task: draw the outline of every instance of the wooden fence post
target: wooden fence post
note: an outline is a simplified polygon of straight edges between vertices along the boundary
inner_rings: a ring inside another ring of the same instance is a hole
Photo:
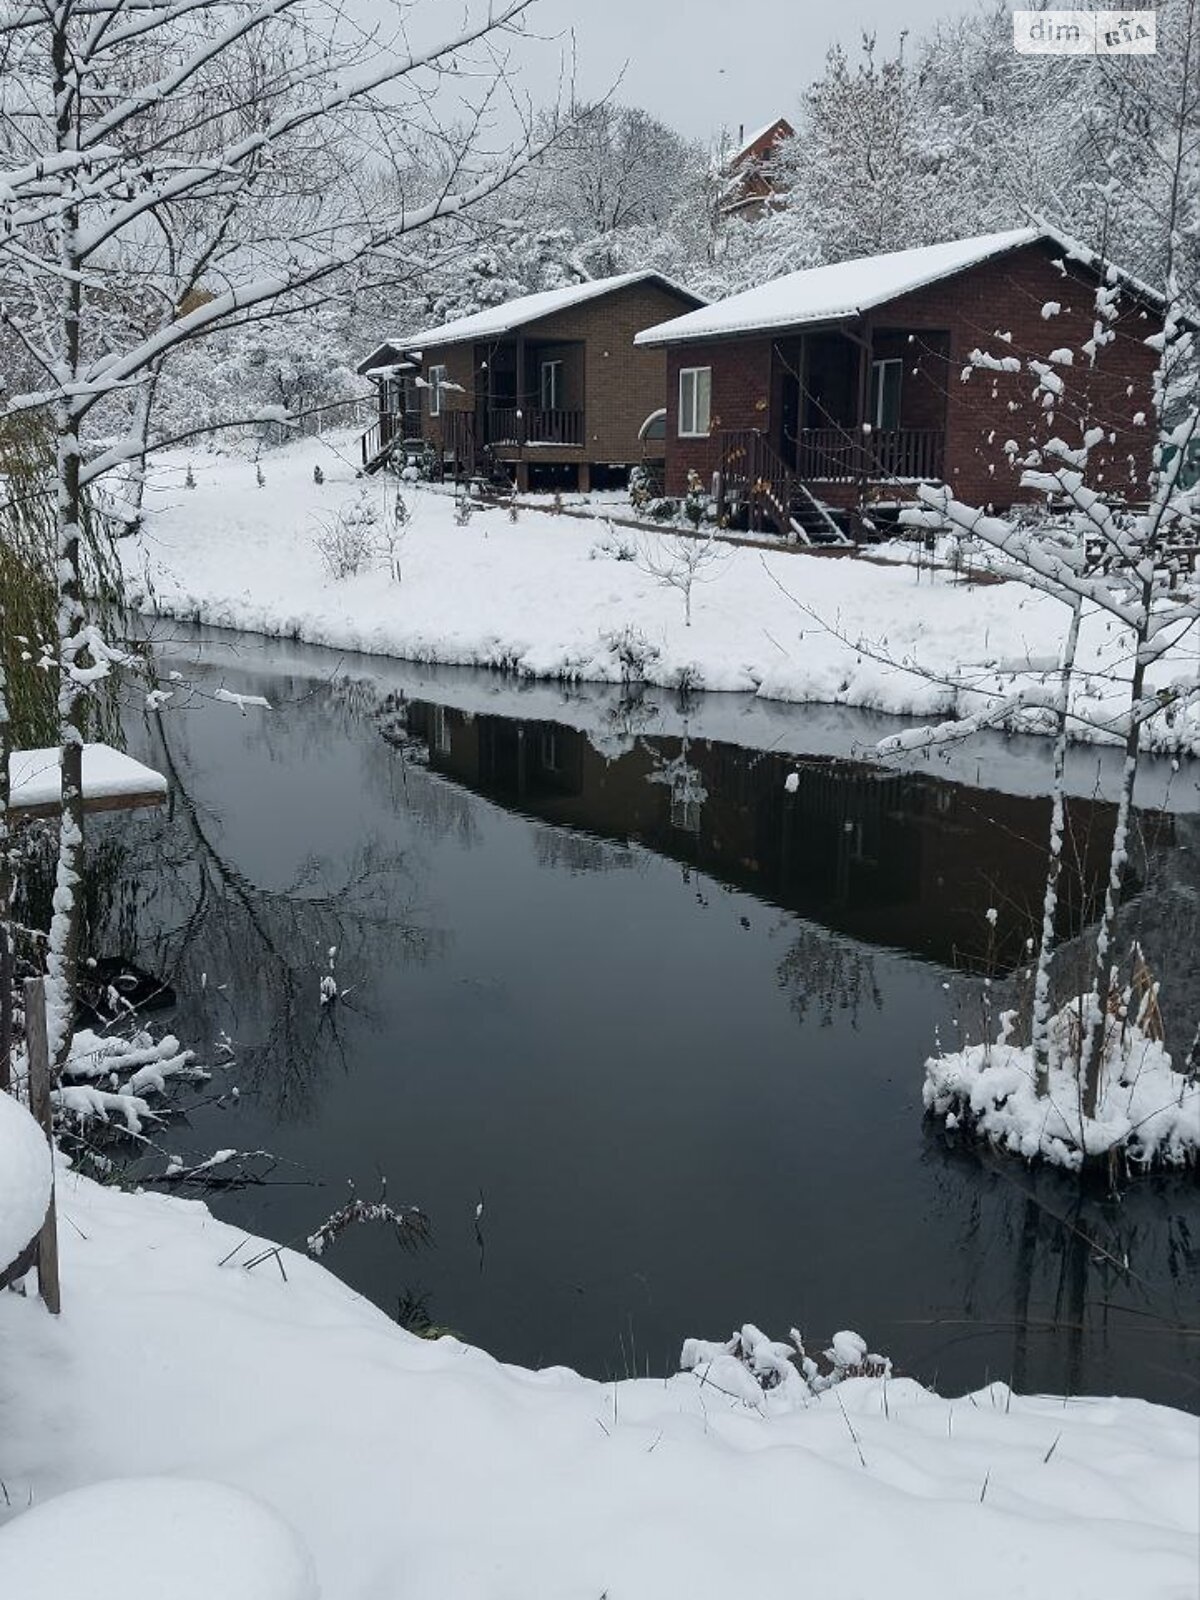
[[[31,1113],[44,1129],[53,1156],[50,1059],[46,1021],[45,985],[42,978],[25,980],[24,988],[26,1042],[29,1067],[29,1103]],[[50,1202],[37,1242],[37,1263],[39,1292],[50,1313],[58,1315],[61,1309],[55,1194],[52,1182]]]

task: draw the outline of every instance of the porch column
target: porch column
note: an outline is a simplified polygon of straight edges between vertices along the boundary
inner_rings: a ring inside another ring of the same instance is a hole
[[[524,331],[518,328],[515,339],[516,384],[517,409],[519,413],[517,433],[517,443],[523,446],[529,438],[528,419],[531,397],[527,390],[527,379]]]
[[[856,405],[857,465],[859,484],[859,498],[860,508],[865,496],[865,487],[868,463],[868,444],[865,428],[868,417],[871,365],[870,329],[864,326],[858,348],[859,352],[858,378]]]
[[[582,494],[590,493],[591,485],[591,463],[585,460],[578,463],[578,478],[577,482],[578,492]]]

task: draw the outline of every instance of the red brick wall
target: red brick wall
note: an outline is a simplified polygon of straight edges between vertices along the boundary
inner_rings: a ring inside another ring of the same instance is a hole
[[[958,497],[970,503],[1003,508],[1024,497],[1003,445],[1015,439],[1022,453],[1056,434],[1074,446],[1080,442],[1079,418],[1085,414],[1115,436],[1093,452],[1087,477],[1094,487],[1144,498],[1153,445],[1152,429],[1133,425],[1136,411],[1150,416],[1154,354],[1143,341],[1161,328],[1160,321],[1124,296],[1114,341],[1100,349],[1094,370],[1080,348],[1093,332],[1095,281],[1078,263],[1068,262],[1065,277],[1054,262],[1061,253],[1045,245],[1034,245],[886,305],[873,315],[879,354],[905,353],[904,425],[939,427],[945,414],[947,480]],[[684,493],[689,467],[708,479],[717,464],[717,434],[721,428],[772,428],[771,339],[759,337],[680,345],[668,350],[667,492]],[[712,434],[707,441],[677,438],[678,373],[681,366],[711,365],[713,374]],[[1073,349],[1075,366],[1055,369],[1063,377],[1067,393],[1051,419],[1033,393],[1035,380],[1024,368],[1029,357],[1044,361],[1059,346]],[[964,383],[962,373],[974,348],[1022,360],[1022,372],[1012,374],[973,370]],[[1062,313],[1048,319],[1042,316],[1043,305],[1059,301]]]
[[[1095,279],[1077,263],[1067,261],[1065,277],[1054,262],[1062,253],[1040,243],[983,265],[946,282],[919,291],[876,312],[879,329],[946,328],[949,333],[949,355],[944,371],[947,397],[947,480],[958,497],[970,503],[1006,506],[1029,495],[1022,492],[1003,446],[1014,439],[1023,452],[1057,434],[1075,447],[1080,441],[1080,418],[1086,415],[1115,435],[1113,442],[1097,447],[1089,463],[1088,482],[1111,492],[1144,498],[1153,445],[1152,430],[1132,424],[1137,410],[1150,415],[1154,353],[1143,343],[1162,323],[1124,295],[1114,341],[1100,349],[1093,369],[1079,347],[1093,334]],[[1052,348],[1071,348],[1075,366],[1054,368],[1065,382],[1066,394],[1051,419],[1033,393],[1036,380],[1023,368],[1029,358],[1045,361]],[[1004,375],[975,368],[964,383],[962,373],[975,347],[997,357],[1013,356],[1022,361],[1022,372]],[[1041,307],[1056,300],[1061,314],[1045,319]]]
[[[772,375],[770,338],[685,344],[667,349],[667,392],[666,493],[677,496],[686,492],[689,469],[698,471],[706,486],[717,465],[718,435],[722,429],[768,428]],[[706,439],[678,437],[679,373],[682,367],[711,366],[711,432]]]

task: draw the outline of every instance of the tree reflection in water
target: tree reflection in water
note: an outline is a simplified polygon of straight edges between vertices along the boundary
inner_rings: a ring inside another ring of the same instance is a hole
[[[222,817],[193,793],[187,764],[177,759],[170,713],[148,719],[153,761],[169,778],[168,814],[133,842],[110,890],[110,903],[97,934],[124,946],[136,936],[140,961],[174,986],[182,1001],[172,1027],[204,1047],[212,1043],[212,1028],[234,1028],[239,1091],[254,1093],[269,1116],[280,1120],[307,1117],[333,1060],[347,1071],[338,1021],[339,1004],[350,1004],[361,1013],[371,983],[385,963],[422,964],[438,951],[442,935],[421,923],[407,857],[373,839],[354,841],[337,864],[310,854],[287,883],[274,888],[254,881],[222,848]],[[330,949],[347,1001],[324,1007],[319,1001],[321,975],[329,970]],[[238,990],[237,1013],[220,999],[232,981]],[[258,1032],[236,1031],[258,1023]]]

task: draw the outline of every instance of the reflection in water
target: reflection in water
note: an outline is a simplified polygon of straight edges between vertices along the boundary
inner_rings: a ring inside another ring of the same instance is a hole
[[[989,792],[984,798],[966,786],[843,760],[802,760],[689,737],[639,738],[615,758],[581,731],[552,723],[476,714],[426,702],[408,702],[405,716],[391,715],[385,733],[393,740],[417,739],[432,769],[548,822],[627,843],[643,844],[867,944],[886,945],[967,969],[1009,970],[1021,963],[1027,937],[1039,927],[1049,800]],[[1059,899],[1060,939],[1078,932],[1102,886],[1113,822],[1112,806],[1078,800],[1068,804],[1066,862]],[[1172,818],[1160,815],[1153,822],[1155,847],[1169,842]],[[991,907],[1000,912],[994,934],[986,914]]]
[[[520,715],[523,696],[480,674],[472,709],[396,694],[336,676],[322,653],[290,651],[291,671],[225,671],[230,687],[270,698],[273,714],[249,718],[211,704],[131,726],[131,748],[171,771],[168,813],[110,820],[95,836],[106,851],[102,947],[170,977],[181,997],[170,1026],[203,1051],[227,1034],[240,1102],[202,1106],[169,1136],[193,1154],[231,1145],[276,1151],[288,1172],[330,1183],[329,1196],[295,1183],[213,1195],[218,1214],[279,1239],[300,1240],[343,1196],[345,1179],[419,1205],[433,1220],[434,1248],[414,1262],[366,1232],[340,1240],[330,1264],[393,1316],[442,1322],[508,1360],[569,1363],[598,1375],[671,1368],[685,1334],[716,1335],[749,1318],[774,1329],[857,1326],[907,1370],[953,1391],[999,1376],[1033,1389],[1129,1391],[1194,1405],[1196,1186],[1185,1180],[1137,1185],[1119,1206],[1063,1182],[961,1153],[921,1124],[921,1067],[937,1028],[950,1029],[980,966],[1015,967],[1037,916],[1046,801],[702,737],[704,703],[668,736],[655,732],[647,706],[616,697],[583,728]],[[1148,817],[1133,912],[1153,932],[1157,905],[1179,903],[1186,825]],[[1108,807],[1074,802],[1063,935],[1082,926],[1101,871]],[[317,991],[332,946],[347,1004],[322,1009]],[[804,750],[805,711],[795,711],[791,750]]]

